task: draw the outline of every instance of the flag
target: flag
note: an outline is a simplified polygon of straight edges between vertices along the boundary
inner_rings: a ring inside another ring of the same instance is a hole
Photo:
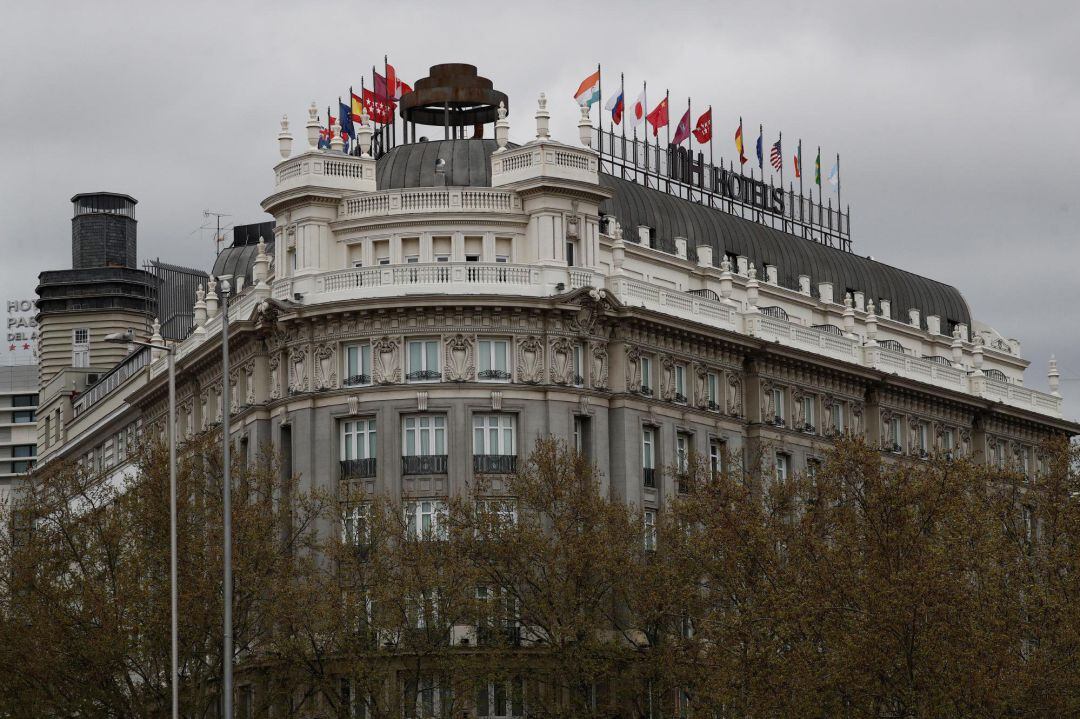
[[[763,126],[759,124],[759,136],[756,142],[756,152],[759,168],[763,170]]]
[[[374,88],[374,94],[377,98],[384,99],[390,99],[387,92],[387,79],[373,70],[373,74],[374,78],[373,82]]]
[[[617,125],[621,123],[624,110],[624,102],[623,91],[620,89],[617,93],[612,96],[606,104],[604,109],[611,112],[612,122]]]
[[[363,103],[368,113],[369,117],[373,122],[381,124],[386,124],[392,121],[395,107],[393,102],[379,96],[371,90],[366,88],[362,91],[363,95]]]
[[[744,154],[743,131],[743,127],[741,119],[739,125],[735,133],[735,143],[741,166],[746,163],[747,159]]]
[[[599,101],[600,97],[599,91],[600,77],[600,71],[598,67],[597,71],[585,78],[581,83],[574,96],[575,99],[580,106],[590,106]]]
[[[635,126],[640,125],[645,120],[647,109],[646,91],[643,89],[642,93],[640,94],[635,103],[633,110],[634,122]]]
[[[364,111],[364,106],[362,98],[353,93],[351,93],[351,112],[349,113],[352,121],[357,123],[361,122],[361,117]]]
[[[782,158],[781,141],[778,139],[772,146],[770,156],[772,167],[778,171],[782,168]]]
[[[675,145],[679,145],[690,137],[690,109],[688,108],[679,122],[676,129],[675,135],[672,141]]]
[[[801,178],[801,160],[799,154],[793,155],[793,160],[795,175],[796,180]]]
[[[838,187],[839,183],[839,170],[838,159],[831,169],[828,176],[828,182],[835,187]]]
[[[658,130],[660,126],[667,127],[669,123],[668,112],[668,98],[666,97],[647,115],[646,120],[652,125],[654,138],[658,135]]]
[[[320,128],[319,133],[319,139],[317,145],[317,149],[330,149],[330,142],[333,136],[333,131],[329,128]],[[334,120],[331,117],[331,122]]]
[[[386,64],[386,70],[387,74],[385,81],[390,94],[390,99],[395,100],[400,100],[403,95],[414,91],[410,86],[398,78],[396,70],[392,65]]]
[[[820,148],[819,146],[817,156],[815,162],[815,183],[821,188],[821,161]]]
[[[711,141],[712,130],[711,123],[712,122],[711,107],[705,112],[698,119],[693,133],[698,142],[703,144]]]
[[[341,133],[346,142],[356,137],[350,107],[339,101],[339,112],[341,119]]]

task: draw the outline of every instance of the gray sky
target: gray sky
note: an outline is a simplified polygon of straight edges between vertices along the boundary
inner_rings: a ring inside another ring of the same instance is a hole
[[[1069,417],[1080,416],[1080,251],[1075,178],[1080,159],[1076,122],[1080,114],[1080,4],[1069,2],[682,2],[659,5],[630,2],[382,2],[121,3],[97,2],[7,3],[0,29],[0,277],[4,298],[32,297],[38,271],[70,267],[70,201],[74,193],[110,189],[138,198],[140,259],[157,258],[206,269],[212,261],[211,233],[201,229],[203,209],[227,212],[237,224],[265,220],[258,202],[271,192],[280,115],[288,113],[299,146],[307,107],[313,98],[324,109],[387,55],[409,82],[438,62],[471,62],[511,97],[511,139],[527,140],[537,92],[548,92],[556,138],[576,142],[574,89],[599,61],[605,69],[605,100],[621,71],[626,74],[628,104],[646,79],[652,100],[667,86],[675,109],[691,94],[695,108],[713,104],[717,152],[733,158],[731,134],[742,114],[751,148],[760,121],[769,139],[783,129],[786,155],[801,136],[807,168],[819,143],[824,157],[843,156],[843,202],[852,204],[855,251],[959,287],[979,319],[1022,341],[1030,386],[1045,390],[1047,359],[1057,353]]]

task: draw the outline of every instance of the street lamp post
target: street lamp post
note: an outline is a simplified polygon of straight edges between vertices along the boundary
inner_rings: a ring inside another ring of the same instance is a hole
[[[224,596],[223,603],[223,719],[233,719],[233,699],[232,692],[233,670],[232,581],[232,535],[231,518],[230,415],[231,405],[229,371],[229,314],[230,276],[219,276],[221,293],[223,386],[222,397],[223,467],[223,561],[224,566],[223,589]]]
[[[166,352],[168,361],[168,432],[170,489],[170,604],[171,672],[171,719],[179,719],[178,652],[178,590],[177,567],[177,489],[176,466],[176,427],[175,352],[173,347],[166,344],[157,344],[135,340],[133,330],[125,332],[109,334],[103,339],[107,342],[129,344]]]

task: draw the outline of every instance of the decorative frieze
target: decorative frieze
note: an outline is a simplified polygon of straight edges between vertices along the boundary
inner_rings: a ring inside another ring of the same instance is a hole
[[[447,337],[444,341],[444,353],[445,359],[444,380],[456,382],[470,381],[476,378],[474,355],[475,337],[459,333]]]
[[[316,345],[313,356],[313,360],[315,380],[315,389],[319,390],[328,389],[333,389],[337,387],[337,359],[336,342],[324,342]]]
[[[517,345],[517,381],[528,384],[540,384],[544,378],[544,353],[543,344],[538,337],[530,335],[519,339]]]
[[[607,342],[595,342],[591,348],[591,357],[590,378],[593,389],[601,390],[608,389],[609,359]]]
[[[293,346],[289,349],[288,360],[289,393],[309,392],[309,378],[307,364],[308,348],[306,344]]]
[[[400,383],[402,377],[401,354],[401,339],[397,337],[384,336],[372,342],[372,366],[373,375],[372,379],[375,384],[385,384]]]
[[[550,346],[550,380],[552,384],[565,385],[570,385],[574,383],[575,376],[574,357],[575,344],[565,337],[559,337],[552,340]]]

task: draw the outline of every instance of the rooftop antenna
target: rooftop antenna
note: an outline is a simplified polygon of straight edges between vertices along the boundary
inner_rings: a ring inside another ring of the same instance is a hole
[[[204,210],[203,212],[204,220],[214,216],[216,222],[216,226],[214,240],[215,241],[216,255],[220,255],[221,249],[221,245],[224,240],[221,230],[221,219],[224,217],[231,217],[231,215],[226,213],[217,212],[209,210]]]

